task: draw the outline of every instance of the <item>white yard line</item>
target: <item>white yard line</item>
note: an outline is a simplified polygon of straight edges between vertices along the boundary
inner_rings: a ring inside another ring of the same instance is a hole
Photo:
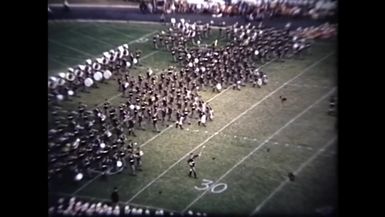
[[[216,180],[215,184],[219,182],[238,166],[242,163],[258,150],[264,145],[269,142],[270,139],[277,135],[284,129],[296,120],[317,104],[331,95],[336,89],[337,88],[334,88],[331,90],[319,99],[309,106],[304,110],[300,113],[290,120],[284,125],[267,138],[264,142],[260,144],[247,155],[244,157],[233,166],[220,177]],[[186,211],[193,205],[209,191],[205,190],[188,205],[182,210],[182,214]]]
[[[64,44],[60,42],[56,41],[52,39],[48,39],[48,41],[49,41],[56,44],[66,48],[77,52],[84,55],[92,57],[93,55],[84,51],[80,50],[76,48],[74,48],[70,46]]]
[[[314,160],[331,145],[334,143],[337,138],[335,137],[332,139],[323,147],[314,154],[306,161],[302,164],[300,166],[294,173],[294,174],[298,175],[303,169],[304,168]],[[276,188],[254,209],[250,215],[251,216],[252,216],[259,212],[264,205],[288,183],[290,182],[288,181],[290,180],[286,179]]]
[[[53,55],[49,55],[48,59],[49,58],[51,58],[60,59],[58,58],[65,59],[69,59],[79,61],[79,58],[75,58],[75,57],[60,55],[62,56]],[[69,64],[68,67],[71,67]]]
[[[66,68],[70,67],[70,66],[62,62],[51,56],[48,57],[48,58],[57,63],[61,65],[66,67]]]
[[[292,78],[287,81],[279,87],[264,97],[256,103],[236,117],[219,130],[213,134],[193,149],[187,153],[169,167],[141,189],[126,202],[130,202],[155,182],[159,179],[180,162],[185,159],[188,155],[196,150],[202,146],[206,143],[212,138],[241,117],[249,111],[258,105],[272,95],[284,87],[289,83],[309,70],[333,54],[335,53],[333,52],[332,52],[327,55],[314,63],[306,68],[301,72]]]
[[[112,28],[108,27],[95,24],[93,25],[97,25],[97,26],[113,32],[117,33],[126,37],[130,39],[134,38],[132,36],[125,33],[114,28]]]
[[[87,38],[98,42],[101,43],[102,43],[109,46],[115,47],[117,45],[114,45],[104,41],[102,41],[96,38],[85,34],[74,30],[69,30],[72,32]]]
[[[101,174],[96,175],[94,178],[93,178],[88,181],[79,188],[72,193],[71,195],[73,196],[77,193],[83,189],[91,183],[101,176],[103,175]]]
[[[309,89],[313,88],[328,89],[332,87],[330,86],[324,86],[316,85],[300,84],[289,84],[288,86],[298,87],[307,88],[311,88]]]
[[[128,43],[128,44],[132,44],[137,42],[138,40],[149,37],[149,36],[153,35],[157,32],[161,30],[156,30],[154,31],[153,31],[144,35],[137,39]]]

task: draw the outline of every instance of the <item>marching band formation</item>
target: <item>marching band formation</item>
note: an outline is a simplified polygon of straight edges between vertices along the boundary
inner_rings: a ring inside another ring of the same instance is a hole
[[[138,144],[132,141],[136,130],[152,130],[159,133],[159,123],[163,126],[174,122],[176,128],[184,129],[184,124],[191,124],[194,119],[198,119],[198,124],[204,128],[214,117],[214,108],[199,95],[199,91],[209,89],[216,93],[228,88],[238,90],[247,85],[260,88],[268,83],[268,77],[260,68],[262,63],[272,60],[282,61],[286,58],[301,55],[311,46],[311,42],[299,34],[295,34],[287,29],[268,28],[261,25],[242,25],[236,24],[226,27],[224,23],[219,28],[219,38],[209,45],[200,42],[212,35],[212,23],[190,23],[182,19],[177,22],[174,18],[169,29],[156,33],[153,39],[154,48],[168,50],[178,66],[171,66],[165,71],[156,73],[149,69],[144,75],[132,76],[128,70],[138,64],[141,54],[139,50],[131,51],[126,43],[116,49],[103,53],[103,56],[94,60],[86,60],[85,65],[79,65],[75,69],[69,68],[67,72],[49,78],[49,140],[48,149],[49,157],[48,178],[72,179],[78,181],[95,173],[109,175],[121,172],[128,167],[132,175],[141,170],[143,152]],[[89,87],[97,86],[97,82],[104,82],[114,77],[118,81],[119,89],[126,102],[115,107],[106,101],[101,107],[90,108],[82,103],[73,111],[64,109],[60,102],[75,95],[80,91],[85,91]],[[225,46],[218,46],[219,40],[227,40]],[[196,177],[194,165],[189,162],[190,168]]]

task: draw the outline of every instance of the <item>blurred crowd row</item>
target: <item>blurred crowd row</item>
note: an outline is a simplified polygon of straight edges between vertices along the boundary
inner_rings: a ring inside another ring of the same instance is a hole
[[[77,197],[65,198],[63,197],[58,199],[50,204],[48,210],[48,214],[50,217],[57,216],[174,216],[172,217],[182,216],[180,213],[175,212],[158,208],[148,208],[139,206],[134,206],[126,204],[122,204],[106,201],[75,198]],[[204,217],[208,216],[207,213],[199,212],[194,212],[189,209],[183,216],[194,217]]]
[[[238,15],[251,16],[255,19],[261,19],[280,16],[305,17],[309,17],[316,19],[335,15],[336,5],[336,1],[324,0],[208,0],[141,0],[140,8],[143,12],[172,14],[173,13],[206,13],[213,14],[214,17],[229,16]]]

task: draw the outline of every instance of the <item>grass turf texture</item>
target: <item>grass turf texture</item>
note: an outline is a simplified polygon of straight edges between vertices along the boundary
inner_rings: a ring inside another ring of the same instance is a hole
[[[88,179],[76,184],[51,184],[51,192],[57,192],[104,199],[108,198],[114,186],[118,186],[121,200],[134,203],[180,211],[187,209],[211,213],[249,214],[273,192],[286,179],[289,172],[293,172],[323,147],[335,136],[335,118],[327,115],[329,96],[314,104],[318,100],[328,94],[335,85],[336,67],[336,54],[331,54],[335,49],[335,41],[322,41],[315,44],[311,49],[311,53],[304,58],[288,60],[282,63],[272,62],[263,67],[269,78],[270,83],[260,89],[248,86],[240,91],[228,90],[217,96],[209,90],[200,92],[204,99],[209,101],[215,111],[215,119],[205,128],[197,126],[196,121],[191,125],[185,125],[185,130],[170,128],[158,135],[150,130],[136,132],[138,137],[132,139],[141,144],[156,136],[144,146],[143,170],[135,177],[130,176],[128,171],[106,178],[99,177],[92,180]],[[70,22],[57,23],[49,22],[49,75],[65,70],[67,66],[83,63],[85,59],[98,55],[121,44],[131,42],[130,48],[140,48],[143,52],[142,66],[130,71],[133,74],[144,73],[146,67],[152,67],[157,72],[173,64],[171,55],[164,51],[152,49],[152,33],[165,27],[160,25],[74,23]],[[295,182],[289,182],[268,200],[260,210],[260,214],[314,214],[318,208],[336,205],[336,173],[335,154],[336,144],[334,143],[308,164],[297,176]],[[68,108],[74,108],[80,100],[91,106],[102,103],[107,98],[115,105],[124,101],[117,91],[116,81],[110,81],[70,101],[63,104]],[[206,146],[204,153],[197,163],[198,179],[189,179],[185,155],[200,144]],[[227,189],[222,193],[217,194],[209,191],[204,195],[193,186],[202,187],[202,178],[214,181],[223,176],[218,183],[226,183]],[[149,39],[146,43],[131,43],[144,35]],[[288,125],[286,124],[310,106],[308,110]],[[206,42],[212,42],[217,35],[215,31]],[[287,97],[287,101],[281,105],[279,95]],[[242,159],[264,142],[264,144],[247,158]],[[282,130],[265,143],[268,138],[284,126]],[[288,81],[302,72],[302,74],[283,86]]]

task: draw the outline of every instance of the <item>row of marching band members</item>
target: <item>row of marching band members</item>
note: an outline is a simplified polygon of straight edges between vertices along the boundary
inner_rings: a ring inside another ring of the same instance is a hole
[[[49,92],[48,99],[51,102],[56,102],[61,101],[75,95],[80,91],[86,91],[86,88],[91,87],[97,87],[98,82],[105,82],[110,79],[118,72],[122,70],[126,70],[138,64],[141,54],[141,50],[131,51],[129,49],[128,44],[123,44],[116,49],[112,49],[108,52],[104,52],[102,56],[93,60],[87,59],[84,64],[79,65],[74,68],[68,68],[68,72],[61,72],[54,76],[50,76],[48,80],[48,88]]]

